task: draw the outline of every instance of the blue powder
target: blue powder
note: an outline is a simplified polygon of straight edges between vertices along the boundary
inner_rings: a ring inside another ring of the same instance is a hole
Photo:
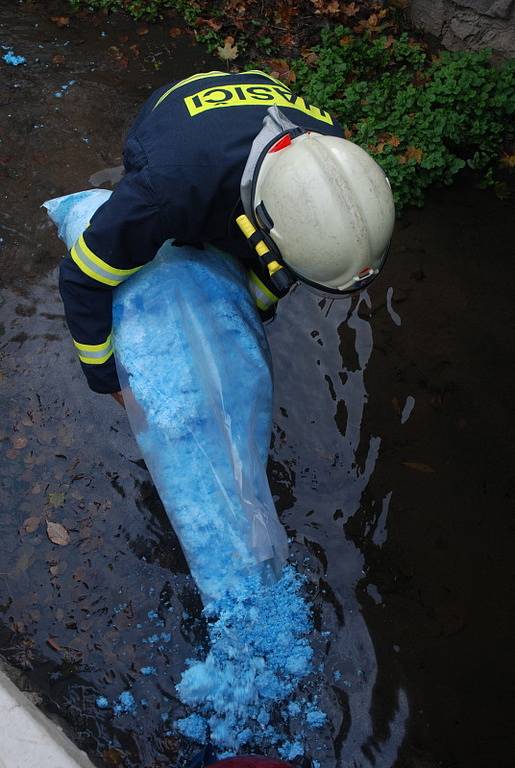
[[[176,721],[175,725],[178,731],[187,737],[197,742],[205,742],[207,735],[207,726],[205,720],[197,714],[193,714],[185,718]]]
[[[13,66],[16,66],[27,63],[25,57],[13,54],[10,49],[3,57],[4,62]]]
[[[156,610],[149,610],[147,614],[148,619],[151,620],[157,619],[159,618],[158,613]]]
[[[124,691],[118,696],[118,701],[113,708],[113,711],[116,716],[123,714],[129,713],[134,713],[136,709],[136,704],[133,696],[130,691]]]
[[[299,684],[300,680],[311,671],[313,653],[307,638],[312,626],[309,609],[300,592],[303,581],[291,566],[287,566],[278,582],[269,583],[257,574],[248,577],[211,607],[212,616],[217,617],[208,627],[211,649],[204,661],[191,661],[176,689],[181,700],[202,715],[215,745],[235,749],[251,741],[262,744],[279,740],[282,736],[273,728],[264,726],[276,704],[288,699]]]
[[[298,740],[293,742],[286,742],[284,745],[280,747],[278,751],[281,757],[282,757],[286,760],[292,760],[298,757],[302,757],[304,753],[304,747]]]
[[[163,642],[168,643],[171,641],[171,633],[167,632],[162,632],[160,637]]]
[[[154,635],[148,636],[149,637],[143,639],[142,642],[148,644],[153,644],[159,641],[160,640],[160,636],[156,634],[152,634]]]
[[[312,709],[308,711],[306,716],[306,720],[308,724],[311,728],[321,728],[326,723],[327,717],[326,713],[320,710]]]
[[[150,666],[145,666],[140,669],[141,674],[148,676],[157,674],[157,670],[156,667]]]
[[[320,762],[317,760],[313,759],[312,762],[312,768],[320,768]]]
[[[341,679],[342,676],[340,671],[336,670],[335,670],[333,674],[334,681],[337,682]]]
[[[96,706],[100,709],[106,709],[109,707],[109,703],[108,699],[104,696],[100,696],[96,698]]]
[[[59,91],[53,93],[54,97],[61,98],[62,98],[65,93],[67,92],[70,87],[74,85],[78,81],[74,80],[71,80],[67,83],[62,85]]]
[[[297,702],[290,702],[288,705],[287,709],[290,716],[295,716],[299,715],[301,711],[301,707],[300,706]]]

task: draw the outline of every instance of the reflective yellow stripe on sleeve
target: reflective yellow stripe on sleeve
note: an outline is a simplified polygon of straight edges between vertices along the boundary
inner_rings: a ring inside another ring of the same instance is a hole
[[[249,289],[254,298],[259,309],[265,311],[271,307],[274,304],[278,302],[278,297],[273,294],[251,269],[248,274],[249,277]]]
[[[104,363],[113,353],[112,338],[111,333],[104,343],[93,345],[89,345],[78,342],[74,339],[73,340],[74,345],[77,349],[79,358],[81,362],[88,364],[96,365]]]
[[[82,234],[71,249],[71,257],[81,271],[93,279],[107,285],[115,287],[128,277],[141,269],[141,266],[130,269],[118,269],[111,266],[94,254],[85,242]]]

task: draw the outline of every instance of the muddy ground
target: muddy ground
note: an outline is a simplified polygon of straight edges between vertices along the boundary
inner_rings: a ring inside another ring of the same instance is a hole
[[[513,575],[513,343],[514,323],[513,199],[501,201],[465,176],[455,188],[432,190],[425,209],[408,211],[398,224],[390,261],[381,280],[358,300],[321,301],[302,287],[281,303],[277,320],[268,328],[275,368],[276,408],[269,474],[279,513],[292,538],[292,553],[309,577],[318,627],[333,634],[317,652],[326,678],[330,727],[320,738],[331,745],[322,755],[308,751],[324,765],[418,768],[507,768],[513,764],[510,622]],[[19,679],[100,766],[181,766],[195,748],[171,735],[168,722],[182,712],[173,690],[188,657],[197,653],[205,637],[199,601],[180,550],[120,408],[108,397],[94,395],[85,386],[65,325],[56,285],[56,268],[64,250],[40,206],[43,200],[90,186],[91,175],[121,163],[121,140],[140,103],[161,83],[221,65],[204,53],[178,19],[138,36],[137,26],[122,17],[83,16],[62,29],[49,19],[66,11],[64,2],[19,3],[0,0],[0,42],[27,58],[27,64],[16,68],[0,62],[0,314],[0,655],[23,674]],[[137,715],[117,718],[95,706],[97,695],[113,697],[128,686],[148,702]],[[163,618],[172,640],[152,652],[159,680],[143,681],[137,671],[148,659],[153,610]],[[46,535],[46,519],[64,524],[72,538],[66,547],[50,543]]]

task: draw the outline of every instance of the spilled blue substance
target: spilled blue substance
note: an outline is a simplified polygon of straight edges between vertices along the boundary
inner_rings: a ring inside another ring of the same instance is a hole
[[[10,65],[14,66],[18,66],[26,63],[26,58],[22,56],[16,55],[11,50],[7,50],[9,51],[5,54],[4,54],[2,58],[4,62]]]
[[[287,742],[282,746],[278,750],[281,757],[286,760],[293,760],[298,757],[302,757],[304,753],[304,747],[300,741],[296,741],[292,742]]]
[[[246,744],[263,744],[276,742],[284,738],[282,731],[268,725],[272,711],[278,703],[285,702],[296,689],[301,679],[311,671],[313,652],[308,640],[312,625],[309,608],[301,593],[303,581],[291,566],[286,566],[278,582],[270,583],[257,574],[248,577],[211,607],[209,613],[215,618],[208,628],[211,645],[207,658],[200,661],[191,661],[176,689],[181,700],[202,716],[215,745],[237,749]],[[290,703],[288,710],[297,713],[297,709]]]
[[[327,720],[327,716],[325,712],[317,709],[312,709],[307,712],[306,719],[308,726],[315,728],[320,728],[324,726]]]
[[[140,667],[140,671],[144,676],[148,676],[157,674],[157,670],[156,667],[150,666],[146,666],[141,668]]]
[[[100,709],[105,709],[109,708],[109,703],[108,699],[104,696],[100,696],[96,698],[96,706]]]
[[[338,682],[341,678],[342,676],[340,671],[339,670],[335,670],[333,674],[333,678],[335,682]]]
[[[62,98],[69,89],[71,86],[75,85],[77,81],[75,80],[71,80],[61,86],[59,90],[53,93],[54,97],[58,98]]]
[[[119,695],[117,703],[113,706],[113,711],[116,716],[123,714],[133,714],[136,710],[136,703],[133,694],[129,691],[124,691]]]
[[[196,714],[193,714],[185,718],[176,721],[175,726],[177,730],[185,736],[197,742],[205,742],[207,735],[207,725],[204,719],[200,716]]]

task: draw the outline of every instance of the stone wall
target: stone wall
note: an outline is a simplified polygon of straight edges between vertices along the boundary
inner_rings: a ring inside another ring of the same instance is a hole
[[[477,50],[488,47],[505,56],[515,57],[515,0],[411,0],[410,9],[411,19],[414,26],[439,38],[446,48],[452,50]]]

